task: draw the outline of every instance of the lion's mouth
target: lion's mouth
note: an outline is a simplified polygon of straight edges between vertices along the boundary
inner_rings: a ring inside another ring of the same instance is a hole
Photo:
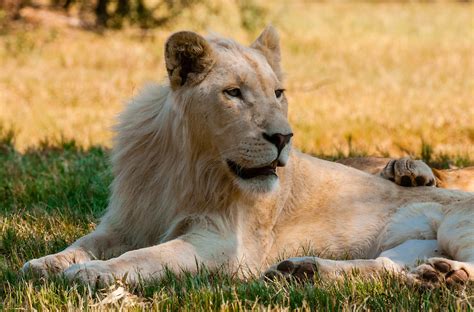
[[[245,168],[230,160],[227,160],[227,163],[232,172],[238,176],[243,179],[250,179],[261,176],[270,176],[272,175],[277,176],[276,171],[276,166],[284,166],[277,160],[273,161],[270,165],[262,167],[254,168]]]

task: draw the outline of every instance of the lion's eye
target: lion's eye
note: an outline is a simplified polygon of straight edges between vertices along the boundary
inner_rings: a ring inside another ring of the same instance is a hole
[[[278,89],[276,90],[275,91],[275,95],[277,98],[281,98],[282,94],[283,96],[284,90],[285,89]]]
[[[224,91],[226,94],[232,97],[238,97],[238,98],[242,97],[242,94],[240,89],[238,88],[231,88],[233,89],[228,89]]]

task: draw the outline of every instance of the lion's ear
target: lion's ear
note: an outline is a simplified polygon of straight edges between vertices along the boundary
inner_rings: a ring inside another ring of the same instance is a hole
[[[280,63],[281,59],[280,48],[280,42],[279,35],[277,31],[273,26],[269,25],[263,31],[257,39],[252,43],[250,47],[259,50],[266,58],[268,62],[278,77],[281,78],[281,70]]]
[[[170,36],[165,45],[165,60],[170,82],[172,88],[176,89],[187,84],[196,84],[203,80],[211,68],[214,63],[213,53],[212,49],[206,39],[196,33],[188,31],[181,31]]]

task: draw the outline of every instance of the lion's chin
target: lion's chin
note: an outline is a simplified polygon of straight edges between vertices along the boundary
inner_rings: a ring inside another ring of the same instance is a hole
[[[279,180],[277,174],[271,175],[259,176],[249,179],[243,179],[239,178],[235,179],[236,184],[240,189],[246,193],[266,193],[274,191],[277,188]]]

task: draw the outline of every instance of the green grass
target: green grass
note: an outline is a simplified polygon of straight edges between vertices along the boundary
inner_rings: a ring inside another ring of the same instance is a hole
[[[368,309],[376,311],[399,310],[474,310],[473,285],[462,291],[443,288],[430,291],[420,291],[389,276],[370,282],[363,282],[356,279],[340,283],[327,283],[317,280],[313,283],[299,284],[295,282],[268,283],[257,279],[242,281],[221,272],[209,272],[203,269],[198,275],[185,274],[181,276],[170,274],[162,280],[127,290],[123,298],[106,306],[107,296],[112,290],[92,291],[80,285],[69,283],[61,278],[41,279],[22,278],[17,272],[26,260],[59,251],[79,237],[92,230],[107,204],[108,186],[112,179],[108,159],[108,151],[100,147],[82,149],[72,141],[60,141],[53,144],[44,143],[38,148],[21,153],[14,149],[14,135],[4,131],[0,146],[0,310],[27,309],[49,310],[56,309],[61,310],[87,308],[92,310],[97,309],[126,307],[130,309],[140,310],[144,308],[193,311],[198,310],[258,310],[270,307],[309,310],[339,310]],[[446,158],[451,162],[471,162],[462,157]],[[341,153],[324,157],[333,159],[349,155]],[[349,149],[352,155],[365,154]],[[438,157],[429,154],[430,159],[437,161]],[[425,158],[429,151],[425,148]]]

